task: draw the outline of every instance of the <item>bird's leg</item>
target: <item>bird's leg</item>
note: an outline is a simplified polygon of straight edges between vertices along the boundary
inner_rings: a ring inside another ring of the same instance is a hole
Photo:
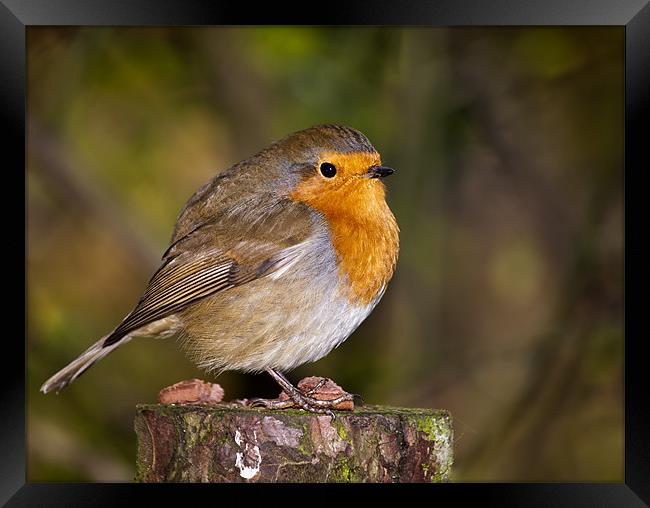
[[[273,409],[278,409],[290,407],[295,405],[307,411],[316,413],[327,414],[334,418],[333,408],[342,402],[353,400],[353,394],[345,394],[333,400],[319,400],[311,397],[327,380],[322,380],[313,388],[306,393],[293,386],[289,380],[276,369],[265,369],[281,387],[290,399],[285,401],[281,400],[253,399],[249,402],[253,406],[261,406]]]
[[[327,380],[327,378],[321,378],[321,380],[317,383],[318,384],[306,392],[305,391],[305,395],[311,396],[315,393],[326,384]]]

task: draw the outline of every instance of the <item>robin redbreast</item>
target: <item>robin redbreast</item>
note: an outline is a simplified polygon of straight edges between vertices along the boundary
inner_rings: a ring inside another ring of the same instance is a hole
[[[41,392],[60,391],[103,357],[134,338],[180,336],[182,347],[199,367],[211,373],[232,370],[254,373],[266,371],[276,380],[297,406],[310,411],[331,413],[331,408],[351,394],[332,401],[318,400],[294,387],[281,373],[323,357],[349,337],[379,302],[395,269],[399,248],[399,227],[385,200],[385,188],[382,179],[395,171],[382,165],[380,156],[365,135],[352,128],[339,125],[319,125],[293,133],[215,176],[192,196],[178,216],[171,243],[137,305],[118,326],[42,385]],[[273,400],[254,399],[259,406],[278,407]]]

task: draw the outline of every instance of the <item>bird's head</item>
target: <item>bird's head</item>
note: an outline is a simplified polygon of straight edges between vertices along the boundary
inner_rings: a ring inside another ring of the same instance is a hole
[[[390,168],[382,165],[380,156],[365,135],[353,128],[337,125],[318,125],[292,134],[280,141],[276,146],[289,162],[288,171],[293,177],[289,197],[296,201],[302,202],[329,216],[342,214],[363,219],[372,215],[377,219],[385,212],[385,188],[381,180],[395,171]]]

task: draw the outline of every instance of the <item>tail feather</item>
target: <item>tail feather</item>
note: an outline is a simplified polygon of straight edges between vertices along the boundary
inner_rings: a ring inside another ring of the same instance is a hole
[[[115,343],[105,346],[103,345],[110,334],[103,337],[89,348],[76,359],[51,377],[41,386],[40,391],[44,393],[48,393],[52,391],[58,392],[71,383],[90,367],[121,345],[127,342],[132,338],[128,334]]]

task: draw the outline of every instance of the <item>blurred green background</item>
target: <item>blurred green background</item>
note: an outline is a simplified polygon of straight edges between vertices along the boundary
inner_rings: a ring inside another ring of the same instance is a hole
[[[130,481],[134,473],[135,445],[133,418],[136,403],[155,401],[159,389],[185,378],[207,378],[184,357],[174,341],[137,340],[114,352],[58,396],[38,393],[41,383],[118,323],[134,305],[167,246],[177,214],[190,195],[211,176],[289,133],[319,123],[344,123],[364,131],[397,175],[388,179],[389,201],[401,227],[401,255],[395,276],[379,306],[350,339],[324,359],[290,373],[294,382],[308,374],[329,376],[370,403],[450,409],[455,422],[455,481],[623,481],[623,28],[488,28],[454,29],[402,28],[28,28],[28,123],[27,220],[28,250],[28,481]],[[277,395],[278,389],[268,377],[228,373],[217,378],[229,398]]]

